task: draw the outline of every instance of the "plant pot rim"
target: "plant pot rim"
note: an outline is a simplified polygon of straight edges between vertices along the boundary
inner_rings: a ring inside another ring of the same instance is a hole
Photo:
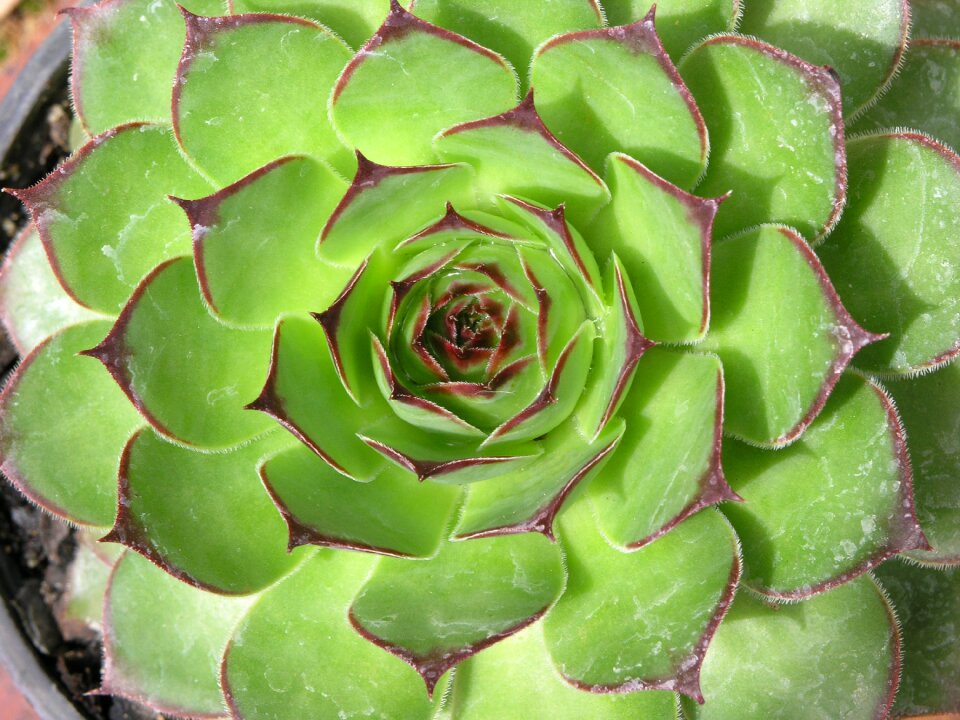
[[[48,100],[51,84],[62,82],[66,75],[66,68],[71,44],[69,24],[61,21],[23,68],[0,105],[0,153],[4,166],[9,166],[10,154],[23,134],[23,129],[36,120],[39,113]],[[42,720],[83,720],[83,716],[67,698],[55,679],[49,674],[40,659],[38,652],[27,639],[18,620],[11,611],[5,596],[0,604],[0,662],[7,670],[13,682]],[[0,562],[13,562],[5,556],[0,555]]]

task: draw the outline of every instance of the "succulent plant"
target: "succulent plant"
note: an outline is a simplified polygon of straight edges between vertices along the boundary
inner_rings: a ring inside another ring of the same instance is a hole
[[[33,217],[0,275],[3,322],[25,358],[0,398],[1,470],[31,501],[128,552],[100,557],[112,567],[102,617],[105,663],[101,692],[138,699],[164,712],[188,717],[429,719],[881,718],[896,712],[960,711],[956,575],[942,569],[960,557],[960,283],[960,123],[960,41],[960,7],[938,1],[666,0],[655,10],[636,0],[418,0],[411,6],[382,0],[209,0],[104,0],[73,11],[72,101],[88,141],[38,186],[13,190]]]

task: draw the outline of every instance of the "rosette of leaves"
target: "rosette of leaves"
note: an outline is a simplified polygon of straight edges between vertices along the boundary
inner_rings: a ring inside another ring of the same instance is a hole
[[[114,561],[103,608],[104,692],[135,698],[174,716],[249,718],[677,718],[874,718],[900,711],[956,710],[957,639],[936,627],[956,613],[953,575],[884,563],[898,554],[928,568],[960,563],[957,431],[960,403],[960,159],[949,146],[960,141],[960,44],[940,37],[960,29],[960,10],[929,1],[910,6],[905,1],[677,0],[654,9],[628,0],[507,0],[230,1],[106,0],[74,11],[73,100],[88,141],[40,185],[16,191],[34,220],[10,253],[2,278],[4,322],[25,357],[0,401],[4,474],[39,506],[130,550]],[[906,620],[902,638],[891,602],[872,571],[879,567]]]

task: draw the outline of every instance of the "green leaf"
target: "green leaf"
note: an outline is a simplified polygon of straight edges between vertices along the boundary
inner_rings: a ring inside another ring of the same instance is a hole
[[[732,191],[731,198],[719,209],[714,230],[718,237],[766,222],[783,223],[798,228],[811,242],[827,234],[837,222],[844,203],[845,187],[844,127],[841,112],[840,85],[827,69],[810,65],[788,53],[754,39],[737,35],[720,35],[705,41],[684,58],[679,67],[703,114],[713,142],[709,167],[696,192],[709,197]]]
[[[571,492],[600,468],[611,454],[615,454],[617,445],[624,432],[624,422],[615,418],[593,438],[582,434],[574,421],[568,421],[547,435],[541,443],[543,457],[535,462],[470,486],[455,532],[459,539],[528,532],[539,532],[553,539],[554,518]]]
[[[351,606],[350,617],[356,629],[368,639],[407,662],[420,673],[431,693],[438,679],[448,670],[480,650],[520,630],[540,618],[563,590],[564,571],[559,548],[540,535],[526,534],[446,543],[434,559],[416,562],[393,558],[383,558]]]
[[[384,466],[384,461],[355,435],[390,414],[382,402],[361,409],[352,401],[341,383],[321,325],[310,319],[292,316],[283,319],[276,327],[270,370],[260,396],[247,406],[271,416],[335,469],[346,476],[363,481],[371,480]],[[336,422],[331,422],[331,414],[336,411]]]
[[[902,0],[869,0],[857,3],[840,3],[828,0],[752,0],[744,4],[744,13],[738,30],[742,33],[756,36],[801,57],[810,63],[832,67],[840,78],[845,117],[854,117],[878,98],[891,83],[906,50],[910,19],[909,5]]]
[[[643,549],[625,553],[609,546],[597,530],[588,502],[578,502],[561,516],[561,541],[566,554],[569,577],[566,591],[545,620],[544,632],[548,649],[561,674],[574,686],[593,692],[626,692],[668,688],[700,699],[699,671],[707,645],[732,600],[740,569],[736,536],[721,515],[709,509],[697,514]]]
[[[630,720],[678,720],[676,697],[673,693],[652,691],[621,694],[599,694],[584,692],[571,686],[563,680],[553,665],[543,637],[543,622],[535,624],[474,656],[458,667],[448,701],[451,717],[457,720],[530,720],[534,718],[549,718],[553,720]]]
[[[657,341],[675,343],[700,341],[706,332],[709,322],[709,283],[711,235],[715,215],[724,198],[706,199],[691,195],[664,180],[627,155],[615,153],[607,158],[607,178],[613,197],[612,203],[602,209],[585,234],[596,257],[607,257],[614,251],[623,263],[632,284],[647,336]]]
[[[66,293],[52,270],[38,233],[31,223],[15,238],[0,267],[0,322],[20,355],[24,356],[44,340],[62,329],[82,322],[97,319],[98,315],[79,305]]]
[[[359,48],[369,37],[375,33],[389,9],[389,0],[230,0],[232,13],[266,12],[275,13],[282,13],[310,18],[330,28],[339,35],[353,48]]]
[[[245,594],[260,590],[288,573],[303,556],[287,554],[285,526],[259,480],[256,466],[267,455],[292,440],[278,429],[257,441],[227,453],[203,453],[169,443],[151,430],[142,430],[132,437],[124,450],[119,473],[120,502],[116,522],[104,541],[121,543],[144,556],[177,578],[206,591],[227,594]]]
[[[232,185],[200,200],[177,200],[186,213],[193,229],[195,264],[206,304],[217,317],[229,324],[251,327],[273,327],[278,317],[285,312],[303,312],[324,307],[331,302],[350,276],[350,271],[323,263],[315,255],[316,239],[348,185],[325,164],[307,157],[287,156],[266,165]]]
[[[725,431],[749,442],[777,446],[788,444],[801,435],[817,414],[853,355],[866,345],[879,339],[858,326],[843,307],[821,264],[804,240],[793,229],[777,226],[764,226],[719,243],[714,249],[712,272],[713,314],[712,326],[702,348],[716,352],[723,362],[727,386]],[[789,293],[789,305],[782,300]]]
[[[221,18],[205,18],[185,12],[187,37],[174,85],[173,120],[179,142],[188,156],[222,184],[233,182],[282,155],[307,153],[327,161],[343,173],[351,173],[355,162],[327,119],[327,99],[337,77],[351,56],[349,48],[327,28],[305,19],[278,15],[244,15]],[[291,118],[290,122],[277,122],[277,118]]]
[[[268,421],[244,410],[244,403],[255,396],[268,362],[269,332],[231,329],[219,323],[205,310],[190,258],[177,258],[159,265],[142,281],[105,339],[83,353],[101,361],[147,421],[164,436],[188,445],[209,449],[222,449],[237,445],[263,432],[271,426]]]
[[[955,12],[956,8],[947,0],[910,0],[911,26],[911,36],[913,41],[922,38],[944,38],[948,37],[960,39],[960,16]]]
[[[432,138],[440,131],[453,125],[504,112],[517,103],[517,76],[500,55],[460,36],[420,20],[405,10],[394,0],[389,14],[380,29],[346,67],[338,80],[331,99],[330,112],[335,126],[347,143],[378,163],[396,165],[411,165],[433,162]]]
[[[636,158],[658,173],[682,186],[690,187],[701,174],[705,166],[709,146],[705,127],[699,110],[656,35],[652,14],[644,19],[624,27],[585,31],[555,37],[538,47],[532,66],[532,84],[536,88],[538,109],[546,124],[562,143],[578,154],[595,170],[602,170],[607,154],[622,151]]]
[[[957,618],[960,614],[960,568],[939,569],[918,567],[904,562],[889,561],[876,570],[877,577],[889,594],[900,622],[903,653],[902,670],[894,717],[960,712],[960,688],[955,680],[960,674],[960,645],[957,641]]]
[[[225,716],[226,712],[219,684],[219,664],[225,648],[235,626],[251,603],[246,598],[229,598],[200,590],[177,580],[134,553],[127,553],[115,568],[109,587],[104,617],[104,649],[105,659],[101,692],[145,702],[161,712],[183,716]]]
[[[960,157],[946,147],[917,133],[901,132],[860,138],[849,142],[850,182],[849,205],[834,235],[817,250],[851,314],[873,330],[889,332],[890,337],[863,351],[855,364],[877,374],[909,375],[941,365],[960,355],[960,245],[955,241],[960,224]]]
[[[915,39],[911,41],[905,61],[890,89],[879,102],[862,116],[854,128],[859,131],[906,127],[924,132],[946,143],[955,150],[960,149],[960,127],[955,120],[960,109],[960,39],[954,40]],[[949,11],[955,15],[956,7]]]
[[[659,0],[656,4],[656,30],[670,56],[676,61],[696,42],[710,35],[734,30],[741,13],[742,0]],[[626,25],[643,18],[648,12],[652,3],[648,0],[602,0],[609,25]]]
[[[901,379],[884,383],[899,410],[908,438],[914,476],[914,490],[918,518],[933,551],[914,551],[909,554],[911,558],[926,563],[945,563],[960,564],[960,482],[960,453],[957,430],[960,426],[960,364],[953,363],[934,372],[912,379]]]
[[[500,194],[517,195],[549,207],[565,204],[567,213],[576,224],[582,224],[591,218],[602,205],[609,201],[609,192],[601,179],[580,159],[561,144],[544,125],[535,107],[533,91],[516,108],[500,115],[455,126],[439,133],[433,141],[437,154],[444,161],[464,161],[477,170],[477,186],[482,194],[490,197]],[[524,162],[517,162],[517,158],[524,158]]]
[[[727,484],[720,466],[720,453],[724,387],[722,369],[718,358],[708,355],[681,354],[655,349],[648,352],[638,365],[637,377],[619,413],[626,423],[626,431],[617,450],[598,476],[588,485],[588,493],[597,511],[598,524],[606,538],[621,548],[637,548],[651,542],[708,505],[737,498]]]
[[[169,128],[161,125],[132,124],[106,131],[79,149],[59,170],[29,189],[13,191],[29,208],[57,277],[71,296],[80,304],[107,314],[116,314],[140,280],[161,261],[190,251],[190,230],[183,214],[166,196],[192,197],[209,193],[211,187],[185,163],[178,151]]]
[[[184,23],[175,0],[116,0],[65,9],[73,25],[73,60],[71,70],[73,107],[88,134],[95,135],[121,124],[134,121],[169,122],[172,83],[185,38]],[[183,3],[195,12],[218,14],[223,10],[223,0],[190,0]]]
[[[93,321],[65,329],[36,348],[25,358],[0,395],[0,471],[23,493],[34,502],[50,511],[75,523],[102,527],[111,525],[117,508],[117,467],[125,441],[142,420],[107,373],[93,359],[77,356],[78,352],[98,342],[109,329],[109,322]]]
[[[553,1],[547,9],[537,3],[519,3],[514,0],[416,0],[412,9],[416,15],[432,23],[460,34],[503,55],[513,66],[519,75],[524,89],[528,86],[528,74],[531,58],[536,47],[549,38],[560,33],[602,27],[603,16],[596,0],[567,0]]]
[[[346,619],[349,605],[377,562],[373,555],[338,551],[321,551],[292,576],[265,593],[240,624],[233,635],[223,666],[223,690],[235,716],[252,719],[299,720],[306,718],[402,718],[406,720],[430,720],[434,711],[417,673],[395,658],[359,637]]]
[[[357,172],[352,184],[325,226],[318,242],[317,250],[321,259],[355,268],[377,247],[392,249],[397,242],[408,238],[442,217],[447,203],[472,205],[473,173],[469,166],[458,164],[403,167],[388,167],[375,164],[359,154]]]
[[[433,483],[423,483],[401,470],[389,467],[368,483],[360,483],[344,477],[304,446],[297,446],[284,451],[269,459],[261,468],[260,475],[288,525],[290,547],[312,544],[400,556],[428,556],[434,553],[442,540],[460,496],[458,489]]]
[[[779,599],[799,599],[827,590],[869,570],[895,553],[928,547],[914,509],[911,473],[904,434],[893,406],[880,387],[854,375],[844,375],[818,419],[794,446],[774,452],[731,441],[724,448],[723,461],[733,488],[746,502],[724,508],[743,542],[745,584],[762,594]]]
[[[892,608],[872,578],[864,577],[798,604],[773,605],[746,592],[740,593],[712,642],[703,665],[701,682],[706,703],[699,706],[683,700],[684,715],[692,720],[742,720],[748,707],[748,717],[784,720],[870,720],[888,717],[900,666],[896,620]]]
[[[65,640],[85,640],[102,633],[103,608],[110,576],[118,558],[109,556],[102,550],[110,547],[97,544],[96,538],[101,533],[88,530],[76,533],[76,547],[65,577],[62,594],[54,606],[55,615]]]

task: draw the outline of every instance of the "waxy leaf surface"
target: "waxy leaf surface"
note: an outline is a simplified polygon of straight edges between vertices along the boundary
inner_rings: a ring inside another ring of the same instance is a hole
[[[266,12],[281,13],[310,18],[330,28],[346,41],[352,48],[357,49],[377,30],[390,7],[390,0],[227,0],[233,13]]]
[[[676,61],[695,43],[712,34],[734,30],[741,11],[741,0],[659,0],[656,4],[656,27],[657,33],[671,57]],[[609,25],[626,25],[642,18],[648,13],[652,3],[648,0],[603,0],[603,5]]]

